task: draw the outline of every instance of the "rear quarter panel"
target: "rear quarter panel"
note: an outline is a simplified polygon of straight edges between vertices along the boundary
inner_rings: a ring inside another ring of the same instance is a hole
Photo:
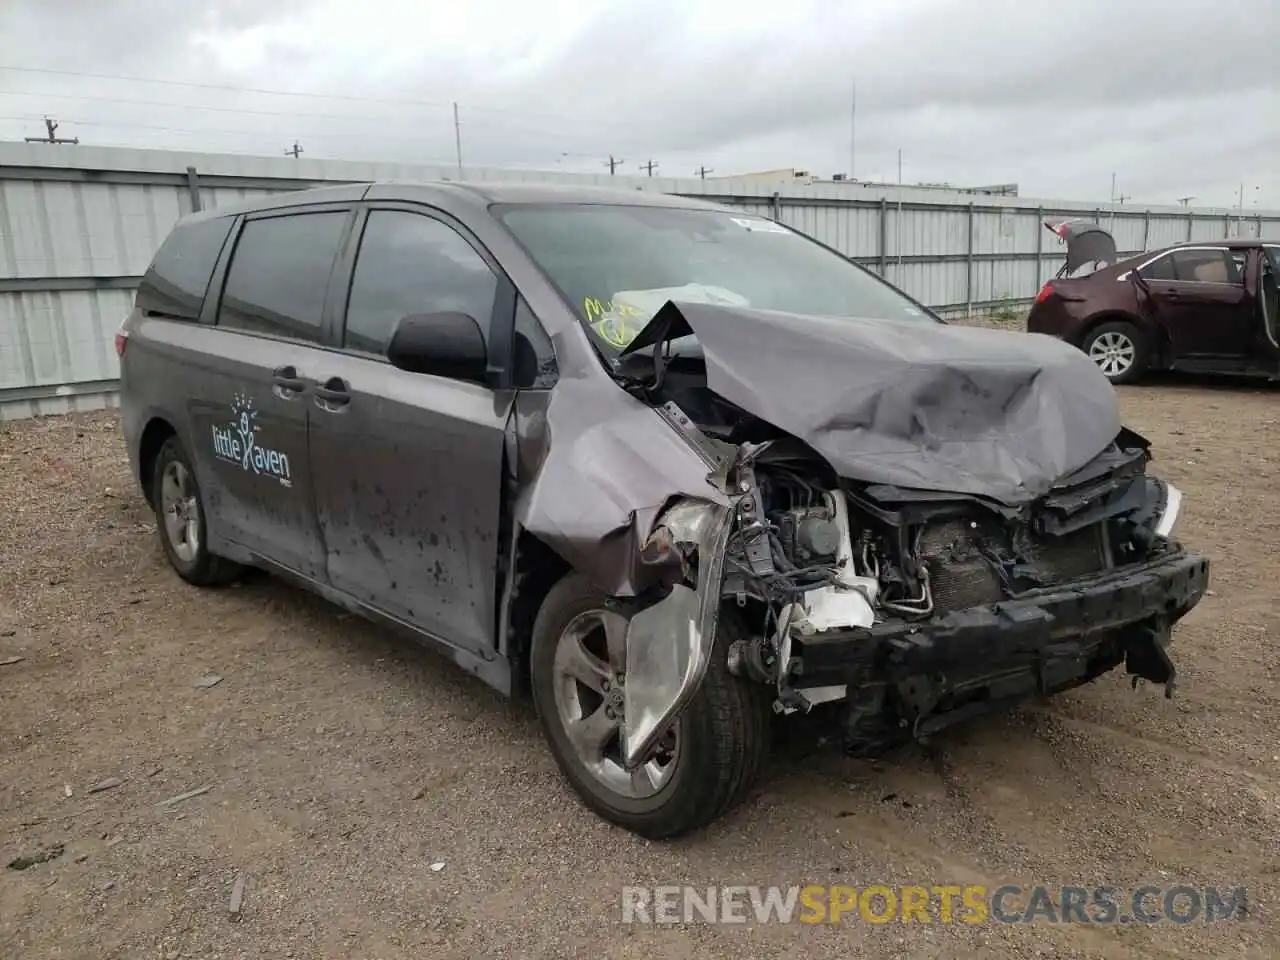
[[[135,309],[126,320],[123,329],[128,335],[128,343],[120,365],[120,404],[122,429],[134,478],[141,488],[145,479],[142,474],[141,443],[147,425],[157,419],[165,421],[179,437],[189,455],[194,449],[191,425],[187,410],[190,383],[198,362],[195,352],[186,342],[191,335],[208,334],[208,330],[194,323],[146,316]],[[200,475],[199,458],[193,458],[198,481],[204,484],[207,479]]]

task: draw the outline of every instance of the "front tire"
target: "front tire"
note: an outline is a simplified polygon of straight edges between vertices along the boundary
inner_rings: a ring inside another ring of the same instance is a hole
[[[1145,337],[1135,325],[1125,321],[1108,321],[1094,328],[1085,337],[1081,345],[1083,350],[1113,385],[1128,384],[1138,381],[1148,370],[1150,363],[1150,351]]]
[[[723,620],[701,688],[661,743],[655,757],[630,775],[621,767],[619,736],[622,721],[617,687],[620,676],[625,685],[625,636],[628,620],[640,607],[604,595],[578,574],[569,574],[550,591],[535,620],[530,653],[531,690],[549,746],[560,770],[586,805],[604,819],[649,839],[667,839],[695,830],[716,819],[743,797],[760,772],[768,746],[768,688],[733,676],[728,672],[726,652],[734,624]]]
[[[164,551],[171,565],[181,578],[194,585],[207,586],[222,584],[235,579],[242,570],[236,563],[210,553],[207,543],[206,509],[192,465],[177,436],[171,436],[165,441],[155,459],[152,487],[157,530]]]

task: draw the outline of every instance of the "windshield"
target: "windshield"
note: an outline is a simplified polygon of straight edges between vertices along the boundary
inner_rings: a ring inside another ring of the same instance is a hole
[[[626,347],[666,301],[712,303],[804,314],[933,323],[935,319],[888,284],[843,257],[778,224],[744,213],[639,206],[586,205],[512,206],[496,213],[563,295],[606,352],[615,353]]]

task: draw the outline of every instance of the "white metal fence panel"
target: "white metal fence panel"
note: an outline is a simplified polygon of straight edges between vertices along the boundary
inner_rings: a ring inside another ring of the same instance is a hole
[[[282,191],[335,182],[458,179],[455,168],[103,148],[0,143],[0,418],[109,405],[118,371],[111,339],[156,248],[179,217],[197,209],[233,205]],[[1028,302],[1062,262],[1063,247],[1042,225],[1044,220],[1077,217],[1096,220],[1112,231],[1122,254],[1189,240],[1211,241],[1233,236],[1280,239],[1280,214],[1172,207],[1142,208],[981,196],[940,191],[830,183],[798,185],[740,184],[725,181],[570,174],[559,172],[466,169],[466,179],[593,184],[698,197],[784,222],[877,271],[919,300],[946,314],[964,314]]]

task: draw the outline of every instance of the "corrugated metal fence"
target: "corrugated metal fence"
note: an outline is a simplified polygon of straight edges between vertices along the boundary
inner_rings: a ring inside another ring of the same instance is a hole
[[[398,179],[459,179],[453,168],[29,144],[0,143],[0,419],[112,405],[118,371],[111,341],[153,253],[175,221],[188,212],[327,183]],[[1098,205],[829,184],[776,187],[691,179],[615,177],[468,168],[466,179],[591,183],[701,197],[774,218],[819,239],[873,269],[943,314],[962,315],[1028,302],[1062,262],[1061,246],[1040,224],[1048,217],[1093,217],[1111,229],[1122,252],[1136,252],[1185,240],[1211,240],[1231,236],[1280,238],[1280,212],[1237,214],[1223,209],[1103,207]]]

